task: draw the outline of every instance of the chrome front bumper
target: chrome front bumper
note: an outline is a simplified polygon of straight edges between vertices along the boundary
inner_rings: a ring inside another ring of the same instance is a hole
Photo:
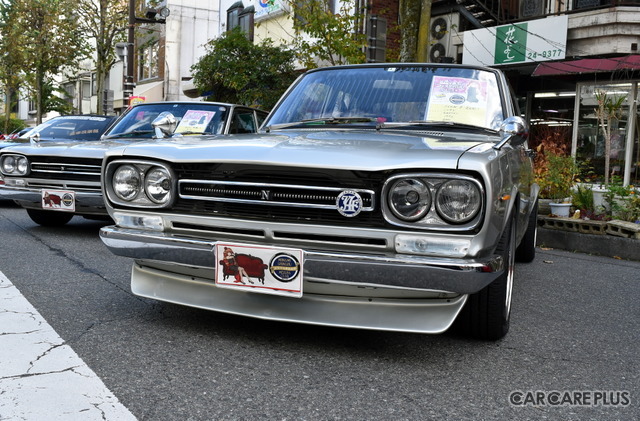
[[[13,200],[18,204],[24,208],[33,209],[42,209],[42,188],[20,187],[5,185],[0,188],[0,194],[6,199]],[[85,215],[100,215],[107,216],[108,213],[106,209],[103,197],[101,192],[75,191],[75,213]],[[53,190],[74,190],[57,187],[46,187],[46,189]]]
[[[304,250],[304,280],[318,282],[427,291],[438,291],[462,294],[476,293],[501,275],[505,271],[503,257],[495,255],[482,259],[463,259],[402,255],[389,256],[358,253],[341,253],[312,250]],[[101,228],[100,236],[105,245],[116,255],[133,258],[140,262],[153,261],[192,267],[213,268],[215,262],[214,249],[215,241],[175,235],[169,233],[128,229],[112,226]],[[175,273],[180,273],[180,269],[176,267]]]

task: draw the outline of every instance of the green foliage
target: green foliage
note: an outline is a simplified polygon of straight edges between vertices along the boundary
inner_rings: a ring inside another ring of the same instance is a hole
[[[538,179],[542,198],[548,198],[557,201],[562,201],[571,196],[574,183],[579,170],[573,157],[566,155],[557,154],[552,152],[546,152],[546,158],[547,166],[546,171]]]
[[[594,200],[592,188],[591,186],[577,185],[577,187],[572,193],[572,203],[575,208],[581,211],[594,212],[595,210]]]
[[[70,99],[68,93],[63,89],[53,84],[52,82],[48,81],[43,85],[43,113],[47,113],[53,111],[63,115],[71,114],[74,113],[74,109],[69,100]]]
[[[265,110],[270,110],[283,93],[296,77],[293,66],[294,56],[292,51],[280,47],[274,46],[270,40],[266,40],[259,44],[255,44],[248,40],[240,28],[235,28],[220,37],[209,42],[206,46],[207,53],[191,68],[195,85],[202,93],[206,93],[211,101],[238,103],[251,106],[256,106]]]
[[[331,11],[327,0],[307,0],[305,1],[289,1],[294,16],[293,23],[295,33],[293,44],[299,60],[308,68],[317,67],[318,62],[334,65],[364,63],[366,57],[364,51],[367,44],[366,36],[358,30],[364,16],[357,10],[353,10],[355,3],[342,1],[339,13],[335,14]]]
[[[11,41],[21,46],[22,52],[22,60],[18,68],[24,73],[26,84],[35,100],[37,111],[36,122],[40,124],[47,99],[44,95],[47,83],[54,83],[54,77],[66,70],[76,69],[80,60],[87,57],[90,51],[85,35],[78,23],[77,5],[75,0],[12,0],[12,7],[15,17],[8,23],[15,36]]]
[[[81,18],[78,22],[86,34],[95,41],[96,92],[100,93],[104,91],[106,77],[116,61],[115,51],[114,47],[117,42],[125,41],[125,31],[128,21],[128,2],[124,1],[102,0],[78,0],[77,7],[77,13]],[[104,113],[102,100],[97,100],[97,114]]]
[[[26,127],[24,121],[20,119],[9,118],[7,122],[4,116],[0,116],[0,128],[4,128],[6,125],[7,129],[6,130],[2,129],[4,134],[8,134],[22,129]]]
[[[604,200],[606,204],[605,209],[607,213],[610,217],[631,222],[636,222],[640,217],[640,190],[631,184],[624,187],[621,176],[612,176],[610,183],[606,185],[606,191],[604,194]]]
[[[4,116],[3,123],[0,127],[0,131],[6,133],[10,133],[10,120],[11,103],[24,79],[24,72],[20,69],[24,61],[22,45],[18,41],[22,35],[12,22],[19,18],[17,11],[12,2],[0,2],[0,56],[3,58],[0,61],[0,83],[5,98],[7,98],[3,112]]]

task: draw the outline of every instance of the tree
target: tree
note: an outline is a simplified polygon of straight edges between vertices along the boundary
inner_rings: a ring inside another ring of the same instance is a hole
[[[258,44],[253,44],[238,26],[232,30],[225,33],[220,37],[208,42],[205,47],[206,53],[191,69],[195,86],[212,101],[230,102],[259,107],[266,110],[270,110],[282,94],[295,78],[293,63],[295,53],[282,47],[273,46],[271,40],[266,40]]]
[[[429,31],[431,14],[431,0],[400,0],[399,5],[399,15],[401,36],[400,47],[400,61],[405,62],[428,62]]]
[[[0,56],[4,57],[0,61],[0,79],[6,99],[5,104],[3,124],[2,129],[3,133],[11,133],[10,124],[11,120],[10,116],[14,98],[17,98],[17,94],[20,86],[23,80],[23,75],[20,69],[24,60],[21,46],[24,42],[23,35],[15,26],[10,24],[16,17],[16,9],[11,1],[0,2]]]
[[[77,12],[80,18],[79,22],[85,33],[95,40],[96,89],[98,94],[97,109],[98,114],[104,114],[102,97],[105,87],[105,80],[116,60],[114,47],[116,43],[125,40],[125,30],[128,20],[128,4],[126,0],[79,0],[77,7]]]
[[[603,135],[605,150],[605,158],[604,181],[605,185],[609,184],[610,159],[611,153],[611,144],[614,135],[618,135],[618,123],[623,114],[624,103],[626,102],[628,96],[624,95],[609,97],[605,90],[598,90],[595,94],[598,106],[594,111]]]
[[[37,110],[36,119],[37,124],[41,124],[43,115],[47,110],[45,109],[46,99],[44,95],[47,84],[55,84],[54,77],[66,70],[77,68],[80,59],[88,57],[88,46],[81,28],[78,24],[78,16],[76,12],[77,2],[70,0],[13,0],[13,6],[16,10],[15,19],[10,23],[23,35],[25,42],[21,45],[23,52],[23,62],[20,67],[24,70],[26,76],[25,80],[34,98]]]
[[[367,44],[366,35],[362,33],[360,28],[363,16],[359,10],[355,10],[349,1],[340,2],[341,6],[339,13],[333,13],[329,6],[330,2],[326,0],[307,0],[303,1],[289,1],[293,16],[293,25],[295,32],[293,44],[299,60],[308,68],[317,67],[317,63],[327,62],[331,65],[352,64],[365,62],[365,48]]]

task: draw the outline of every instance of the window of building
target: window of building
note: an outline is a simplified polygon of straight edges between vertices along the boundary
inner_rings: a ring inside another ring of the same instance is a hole
[[[227,30],[229,31],[238,26],[239,26],[239,15],[244,9],[243,3],[241,1],[233,4],[227,11]]]
[[[640,180],[638,139],[637,112],[634,99],[638,97],[638,82],[627,82],[625,83],[593,84],[579,84],[577,89],[579,108],[576,119],[577,128],[573,143],[573,149],[577,161],[588,167],[598,182],[603,182],[606,163],[606,139],[609,138],[609,176],[610,180],[615,177],[627,184],[638,184]],[[605,103],[605,108],[612,111],[603,113],[598,103]]]
[[[238,26],[246,33],[249,40],[253,41],[254,33],[254,18],[255,10],[253,6],[251,6],[242,10],[242,11],[238,16]]]
[[[88,100],[91,98],[92,94],[91,79],[81,80],[81,85],[82,99],[84,100]]]
[[[142,80],[159,77],[159,63],[158,59],[159,45],[157,41],[140,48],[138,60],[138,80]]]

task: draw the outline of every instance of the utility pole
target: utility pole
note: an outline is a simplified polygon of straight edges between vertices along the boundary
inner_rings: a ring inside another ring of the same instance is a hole
[[[128,7],[128,16],[127,51],[126,74],[124,78],[123,89],[123,94],[124,104],[127,108],[130,104],[130,98],[136,85],[134,81],[134,55],[135,33],[135,26],[139,23],[154,24],[158,23],[162,24],[166,23],[166,19],[169,15],[170,11],[167,7],[162,7],[158,9],[147,9],[145,14],[147,18],[142,18],[136,17],[136,0],[129,0]]]
[[[133,94],[133,90],[135,86],[134,79],[134,53],[135,31],[136,18],[135,13],[135,0],[129,0],[128,10],[129,14],[128,23],[127,50],[126,75],[125,76],[123,90],[124,104],[127,108],[129,105],[129,99]]]

